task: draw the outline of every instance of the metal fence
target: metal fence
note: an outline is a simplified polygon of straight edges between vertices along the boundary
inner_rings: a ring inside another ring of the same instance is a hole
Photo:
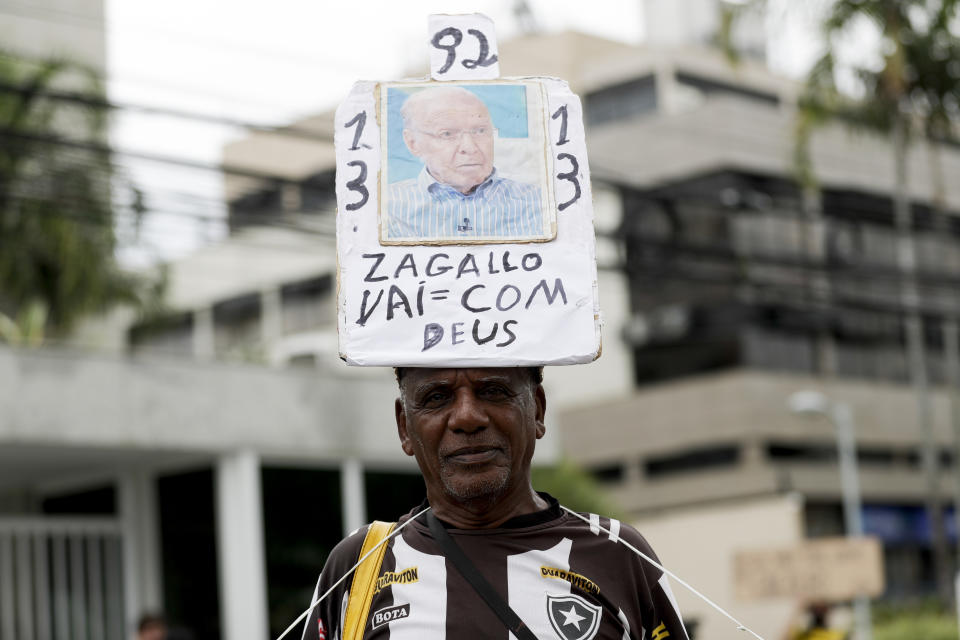
[[[114,518],[64,518],[58,517],[18,518],[0,517],[0,640],[124,640],[121,532],[119,524]]]

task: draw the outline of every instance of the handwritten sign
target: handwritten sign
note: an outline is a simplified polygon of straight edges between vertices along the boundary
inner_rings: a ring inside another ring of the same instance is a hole
[[[591,194],[581,104],[565,82],[551,78],[489,79],[498,77],[496,44],[490,20],[480,15],[430,17],[432,74],[444,82],[358,82],[336,112],[338,279],[338,323],[341,357],[350,364],[376,366],[523,366],[590,362],[600,354],[600,325]]]
[[[465,15],[431,15],[428,21],[430,52],[431,77],[438,81],[448,81],[488,79],[497,79],[500,75],[497,44],[493,21],[484,15],[478,13]]]
[[[876,538],[826,538],[809,541],[791,548],[738,552],[734,558],[734,577],[736,596],[744,601],[779,597],[792,597],[810,601],[845,601],[858,595],[879,596],[884,588],[882,546]]]

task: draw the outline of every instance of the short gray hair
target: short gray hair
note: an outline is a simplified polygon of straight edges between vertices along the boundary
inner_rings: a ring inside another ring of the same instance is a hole
[[[530,380],[535,386],[543,383],[544,375],[544,366],[529,366],[525,368],[529,376]],[[398,385],[402,388],[405,370],[410,367],[394,367],[394,372]]]
[[[425,105],[436,100],[443,100],[455,97],[472,99],[481,105],[489,113],[485,104],[476,94],[462,87],[454,86],[442,86],[438,87],[432,87],[417,91],[407,98],[400,110],[403,122],[403,130],[415,129],[414,123]]]

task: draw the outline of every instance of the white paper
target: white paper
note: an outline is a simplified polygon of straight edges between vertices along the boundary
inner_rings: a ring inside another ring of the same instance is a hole
[[[398,83],[358,83],[337,110],[335,143],[337,152],[338,322],[341,355],[349,364],[376,366],[523,366],[590,362],[600,355],[600,329],[591,192],[580,101],[563,81],[547,78],[503,79],[504,84],[534,85],[543,97],[537,106],[544,129],[544,161],[551,188],[544,195],[554,209],[555,239],[544,242],[513,242],[453,244],[382,245],[380,241],[380,197],[393,186],[384,182],[382,147],[387,125],[382,109],[386,90]],[[356,134],[360,120],[365,123],[359,138]]]
[[[497,42],[493,20],[482,14],[477,13],[462,15],[435,14],[428,18],[428,42],[431,72],[431,78],[440,81],[453,81],[477,79],[495,79],[500,77]]]

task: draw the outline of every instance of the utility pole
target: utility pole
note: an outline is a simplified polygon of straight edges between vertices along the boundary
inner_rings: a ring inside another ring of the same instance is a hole
[[[960,532],[960,325],[955,317],[944,318],[942,326],[943,330],[944,350],[951,420],[954,438],[953,447],[954,511],[956,530]],[[954,596],[956,603],[958,619],[960,621],[960,535],[957,540],[954,586]]]
[[[916,276],[916,247],[914,242],[910,196],[908,191],[907,162],[909,114],[902,107],[896,112],[893,128],[893,147],[895,168],[894,223],[898,233],[897,258],[901,281],[901,305],[904,311],[904,323],[909,376],[916,394],[918,423],[921,439],[921,464],[926,483],[925,504],[930,521],[936,583],[939,598],[945,605],[950,602],[951,582],[949,572],[949,557],[939,491],[939,460],[933,429],[925,350],[925,341]]]
[[[849,404],[832,400],[820,391],[797,391],[788,398],[788,406],[792,412],[803,415],[825,416],[831,422],[835,429],[838,463],[841,479],[842,500],[846,535],[851,538],[862,538],[864,534],[862,514],[862,501],[858,473],[854,419],[852,410]],[[872,619],[869,596],[859,595],[854,600],[854,618],[856,634],[856,640],[872,640]]]

